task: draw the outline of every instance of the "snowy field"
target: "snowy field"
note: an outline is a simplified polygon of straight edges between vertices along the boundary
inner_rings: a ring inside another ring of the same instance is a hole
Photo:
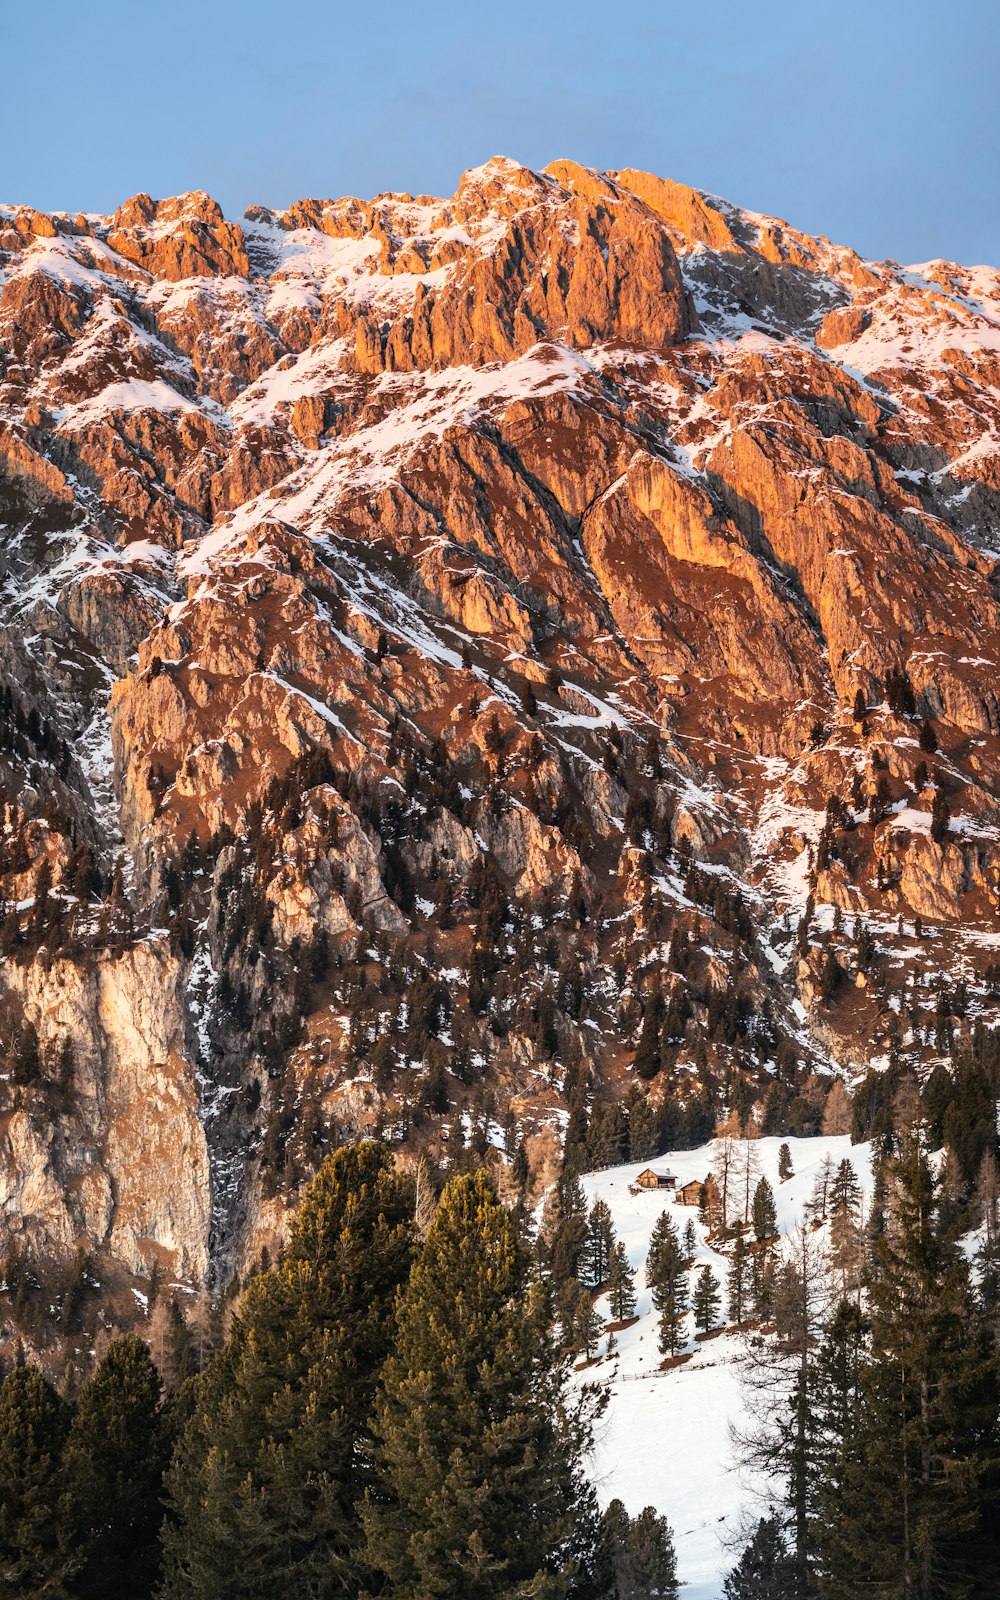
[[[737,1539],[742,1509],[762,1516],[765,1506],[732,1465],[728,1426],[742,1411],[736,1362],[741,1346],[740,1336],[724,1334],[696,1344],[692,1317],[689,1312],[687,1349],[696,1352],[686,1364],[661,1373],[657,1339],[657,1318],[643,1272],[651,1232],[663,1209],[668,1208],[681,1236],[689,1218],[694,1220],[699,1242],[689,1284],[699,1267],[709,1262],[722,1286],[724,1315],[727,1259],[707,1245],[697,1207],[684,1207],[661,1190],[631,1195],[628,1187],[646,1167],[676,1175],[679,1184],[704,1178],[717,1159],[715,1143],[695,1149],[586,1175],[582,1181],[589,1205],[602,1197],[612,1210],[616,1235],[624,1243],[636,1276],[638,1322],[617,1335],[615,1353],[582,1372],[579,1377],[609,1383],[611,1399],[600,1432],[592,1468],[602,1505],[618,1496],[633,1515],[649,1503],[668,1518],[674,1532],[683,1600],[721,1600],[723,1576],[739,1555],[726,1540]],[[801,1221],[823,1159],[830,1155],[835,1167],[845,1156],[852,1162],[868,1203],[871,1187],[870,1148],[841,1137],[807,1139],[766,1138],[753,1142],[760,1170],[774,1188],[780,1232],[787,1233]],[[795,1176],[778,1183],[778,1152],[783,1141],[789,1145]],[[597,1304],[606,1321],[610,1315],[605,1298]]]

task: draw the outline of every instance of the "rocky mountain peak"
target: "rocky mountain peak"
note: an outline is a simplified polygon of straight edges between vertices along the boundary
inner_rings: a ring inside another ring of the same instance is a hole
[[[153,1268],[220,1281],[269,1238],[334,1135],[387,1129],[405,1150],[445,1151],[449,1128],[510,1126],[529,1141],[540,1186],[560,1137],[578,1138],[593,1109],[638,1106],[695,1144],[736,1101],[775,1132],[818,1130],[834,1083],[886,1072],[895,1095],[929,1075],[965,1030],[994,1017],[1000,880],[1000,451],[1000,276],[989,268],[883,263],[654,175],[555,162],[540,173],[499,157],[464,173],[452,198],[397,194],[252,207],[237,225],[206,194],[131,198],[106,219],[0,208],[0,864],[3,1009],[11,1063],[0,1108],[8,1221],[39,1259],[84,1243],[127,1282]]]

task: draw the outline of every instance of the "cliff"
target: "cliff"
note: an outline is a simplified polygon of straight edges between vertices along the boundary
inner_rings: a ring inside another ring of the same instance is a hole
[[[1000,884],[1000,276],[993,269],[877,262],[671,181],[559,162],[538,173],[499,158],[464,174],[451,199],[396,194],[253,209],[236,224],[208,196],[134,197],[103,219],[0,207],[0,704],[3,1214],[15,1247],[42,1264],[85,1252],[139,1292],[153,1270],[196,1288],[246,1268],[330,1143],[373,1127],[446,1157],[449,1138],[528,1140],[540,1179],[556,1136],[603,1108],[649,1106],[679,1143],[736,1102],[778,1131],[816,1132],[833,1082],[875,1067],[919,1082],[963,1030],[994,1018]]]

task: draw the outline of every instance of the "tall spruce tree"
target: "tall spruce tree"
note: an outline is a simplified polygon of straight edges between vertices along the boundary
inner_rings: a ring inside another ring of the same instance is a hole
[[[336,1596],[354,1594],[365,1578],[354,1556],[359,1534],[356,1504],[370,1473],[369,1427],[377,1376],[395,1338],[395,1296],[409,1271],[413,1237],[413,1186],[396,1172],[388,1149],[369,1140],[328,1157],[307,1192],[280,1265],[252,1280],[224,1347],[199,1380],[194,1408],[168,1473],[169,1513],[164,1532],[165,1600],[235,1600],[239,1597]]]
[[[802,1600],[793,1558],[789,1554],[779,1519],[771,1517],[761,1520],[736,1566],[724,1580],[723,1591],[726,1600]]]
[[[744,1321],[747,1312],[749,1295],[749,1253],[743,1234],[738,1234],[735,1241],[727,1281],[727,1310],[729,1322],[738,1325]]]
[[[659,1285],[666,1285],[683,1266],[683,1254],[676,1228],[666,1209],[660,1215],[651,1233],[645,1269],[646,1283],[652,1289],[654,1306]]]
[[[630,1519],[621,1500],[613,1500],[606,1509],[603,1520],[605,1533],[610,1549],[614,1600],[676,1600],[679,1594],[673,1538],[668,1521],[650,1505]]]
[[[700,1331],[707,1334],[716,1326],[721,1305],[720,1284],[710,1265],[705,1263],[696,1276],[692,1304],[696,1325]]]
[[[774,1238],[777,1231],[777,1212],[772,1187],[766,1177],[761,1177],[754,1192],[751,1208],[751,1219],[755,1237],[759,1243]]]
[[[810,1542],[815,1580],[820,1594],[836,1594],[839,1575],[848,1573],[857,1561],[850,1518],[844,1518],[844,1508],[863,1486],[864,1462],[857,1442],[863,1416],[864,1397],[861,1379],[870,1328],[859,1304],[845,1299],[838,1306],[809,1370],[809,1398],[814,1450],[809,1486]]]
[[[624,1322],[634,1315],[636,1304],[635,1275],[630,1265],[624,1243],[620,1240],[615,1243],[610,1262],[608,1295],[612,1319],[617,1322]]]
[[[41,1372],[19,1360],[0,1386],[0,1594],[21,1600],[62,1600],[69,1594],[68,1584],[81,1558],[64,1513],[64,1480],[62,1458],[68,1422],[68,1409]]]
[[[552,1600],[571,1594],[595,1558],[598,1519],[592,1492],[582,1476],[582,1458],[591,1441],[592,1401],[568,1397],[566,1364],[556,1356],[542,1286],[535,1280],[512,1219],[499,1201],[491,1176],[483,1172],[450,1180],[400,1303],[396,1346],[386,1365],[376,1419],[377,1461],[382,1481],[370,1489],[364,1509],[365,1562],[378,1576],[377,1591],[399,1600],[489,1600],[523,1595]]]
[[[888,1173],[886,1229],[875,1241],[875,1264],[866,1299],[872,1329],[858,1369],[856,1421],[830,1467],[832,1488],[822,1510],[836,1524],[836,1540],[822,1538],[817,1574],[820,1593],[831,1600],[854,1600],[855,1595],[930,1600],[989,1593],[996,1576],[997,1473],[1000,1450],[996,1356],[992,1338],[972,1292],[967,1261],[953,1238],[940,1229],[940,1185],[915,1132]]]
[[[598,1199],[591,1208],[588,1219],[584,1259],[589,1283],[595,1288],[605,1283],[608,1277],[615,1236],[611,1211],[606,1202]]]
[[[689,1305],[684,1256],[676,1228],[668,1212],[664,1211],[652,1230],[646,1266],[647,1284],[651,1287],[653,1305],[659,1316],[658,1329],[658,1346],[662,1355],[675,1356],[684,1341],[684,1324]]]
[[[150,1594],[159,1571],[159,1531],[162,1518],[162,1478],[166,1463],[166,1437],[160,1414],[161,1381],[146,1344],[131,1333],[113,1341],[92,1376],[77,1394],[64,1458],[70,1517],[85,1558],[73,1586],[74,1594],[90,1600],[117,1600],[124,1594],[137,1598]]]
[[[552,1280],[557,1286],[580,1274],[587,1244],[588,1215],[584,1193],[578,1178],[573,1173],[563,1170],[556,1191],[556,1224],[549,1253],[549,1263]]]

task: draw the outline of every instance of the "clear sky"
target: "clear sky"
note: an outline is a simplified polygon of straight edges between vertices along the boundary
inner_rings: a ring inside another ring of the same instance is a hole
[[[936,256],[1000,265],[1000,7],[995,0],[640,0],[348,0],[0,0],[0,198],[55,209],[105,211],[140,189],[157,196],[205,188],[235,217],[253,200],[280,206],[303,196],[371,195],[385,189],[450,194],[462,169],[500,152],[537,167],[564,155],[590,166],[639,166],[711,191],[875,255],[911,262]]]

